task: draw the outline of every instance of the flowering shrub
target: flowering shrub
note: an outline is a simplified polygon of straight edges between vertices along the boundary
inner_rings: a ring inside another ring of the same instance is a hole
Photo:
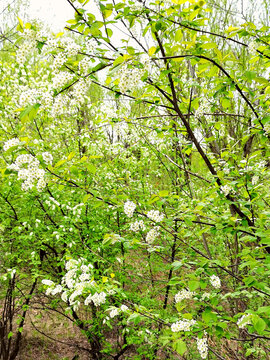
[[[218,30],[215,21],[216,9],[209,9],[204,1],[156,1],[96,2],[99,17],[91,13],[88,1],[68,1],[75,12],[75,18],[68,21],[65,32],[55,35],[36,24],[19,22],[15,46],[8,60],[1,58],[0,68],[2,77],[1,95],[1,192],[0,255],[1,273],[17,274],[24,300],[22,319],[39,294],[44,300],[42,305],[52,311],[56,309],[75,323],[89,342],[89,352],[93,359],[129,357],[135,359],[173,359],[183,356],[188,359],[267,359],[269,335],[269,228],[269,127],[269,28],[256,26],[250,22]],[[11,299],[15,288],[10,275],[2,290]],[[24,320],[14,336],[5,333],[4,338],[16,336],[15,345],[20,343]],[[122,42],[118,38],[114,25],[123,31]]]

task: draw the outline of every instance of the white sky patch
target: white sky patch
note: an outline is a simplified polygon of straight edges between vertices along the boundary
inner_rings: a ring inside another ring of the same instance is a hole
[[[66,24],[66,21],[74,18],[74,11],[71,7],[66,0],[29,0],[30,6],[28,12],[29,19],[39,19],[50,27],[53,32],[57,32],[62,30]]]

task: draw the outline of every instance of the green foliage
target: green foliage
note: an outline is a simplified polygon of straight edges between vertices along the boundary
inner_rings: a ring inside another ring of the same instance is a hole
[[[99,15],[91,13],[90,1],[81,1],[67,27],[67,32],[56,35],[43,32],[39,25],[26,23],[19,19],[16,45],[9,54],[9,61],[3,56],[1,62],[2,90],[0,106],[2,119],[0,133],[2,145],[1,152],[0,230],[1,298],[16,299],[16,312],[10,315],[10,324],[18,323],[3,334],[3,343],[19,344],[26,314],[38,300],[49,311],[57,311],[70,318],[88,340],[91,356],[96,359],[127,356],[133,359],[174,359],[180,356],[190,359],[209,358],[250,358],[267,359],[267,343],[269,339],[270,254],[269,231],[269,142],[270,130],[269,99],[269,28],[252,22],[236,23],[229,13],[223,30],[213,18],[217,11],[203,1],[180,0],[147,2],[130,1],[117,3],[107,0],[98,3]]]

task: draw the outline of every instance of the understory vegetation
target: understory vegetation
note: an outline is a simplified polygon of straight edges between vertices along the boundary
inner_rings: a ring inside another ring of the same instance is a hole
[[[29,359],[153,359],[220,360],[269,359],[270,345],[270,190],[270,129],[269,96],[270,38],[267,2],[260,4],[250,1],[247,10],[232,1],[176,0],[99,0],[66,0],[66,6],[73,8],[74,16],[60,33],[55,34],[38,20],[25,20],[19,1],[7,11],[13,15],[1,30],[0,75],[0,356],[0,360]],[[35,345],[38,350],[42,348],[44,339],[69,346],[69,350],[52,350],[36,356],[27,337],[31,332],[43,337]],[[256,18],[256,5],[261,15]]]

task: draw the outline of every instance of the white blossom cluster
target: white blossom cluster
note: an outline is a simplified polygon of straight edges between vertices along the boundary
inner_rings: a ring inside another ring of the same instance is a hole
[[[156,222],[161,222],[163,220],[164,216],[165,215],[161,213],[157,210],[151,210],[147,212],[147,217],[152,220]]]
[[[248,45],[248,50],[251,54],[252,56],[256,56],[257,54],[257,43],[255,41],[251,41]]]
[[[78,64],[78,68],[81,75],[83,76],[87,75],[90,67],[90,62],[87,58],[83,58]]]
[[[269,134],[270,134],[270,123],[269,122],[265,124],[264,127],[264,131]]]
[[[16,273],[16,269],[14,268],[10,269],[7,269],[7,272],[4,274],[0,276],[0,282],[1,280],[5,281],[9,278],[13,279],[15,277]]]
[[[60,45],[59,43],[59,39],[52,36],[51,36],[47,38],[46,45],[48,46],[45,48],[49,51],[53,51],[57,49]]]
[[[22,37],[26,40],[32,41],[36,39],[36,31],[35,31],[32,29],[24,29],[23,34],[22,32]]]
[[[117,316],[122,312],[126,312],[130,309],[125,305],[123,303],[120,308],[114,307],[115,308],[110,308],[109,311],[110,311],[109,313],[109,317],[112,318],[113,318]]]
[[[50,109],[53,103],[54,99],[53,95],[53,91],[52,90],[48,90],[48,91],[43,92],[39,101],[40,101],[42,107],[46,109]]]
[[[227,196],[230,192],[232,189],[230,185],[226,184],[227,185],[220,186],[220,188],[224,195]]]
[[[125,312],[129,310],[129,309],[126,305],[122,304],[124,305],[121,305],[120,310],[123,312]]]
[[[136,232],[141,231],[139,230],[144,231],[145,229],[145,225],[143,221],[144,220],[140,220],[135,222],[131,224],[130,225],[130,230]]]
[[[106,301],[106,294],[105,292],[97,293],[96,291],[96,293],[92,295],[90,294],[85,300],[85,305],[88,305],[91,301],[93,302],[95,306],[100,306],[100,305],[105,303]]]
[[[178,303],[185,299],[192,299],[192,298],[195,294],[195,292],[192,292],[188,290],[184,289],[183,289],[175,295],[175,302]]]
[[[136,204],[131,201],[127,201],[124,205],[124,212],[127,216],[131,218],[132,217],[136,207]]]
[[[205,292],[201,295],[202,300],[205,301],[209,300],[211,296],[211,293]]]
[[[247,325],[251,324],[252,317],[253,316],[249,314],[245,314],[240,318],[238,319],[237,324],[240,329],[242,329],[246,327]]]
[[[114,317],[119,315],[119,309],[117,308],[115,308],[111,310],[109,314],[110,318],[114,318]]]
[[[60,41],[61,45],[64,49],[65,53],[66,51],[67,56],[72,57],[76,56],[80,50],[80,46],[76,44],[74,40],[72,38],[66,37],[67,38],[62,38]]]
[[[155,240],[156,238],[159,234],[158,230],[159,228],[160,227],[155,227],[149,231],[146,236],[146,241],[148,244],[152,244]]]
[[[199,119],[200,118],[206,114],[209,114],[211,111],[211,106],[209,102],[206,98],[203,98],[203,99],[200,104],[198,108],[195,112],[195,118]]]
[[[110,288],[109,290],[105,292],[103,284],[101,290],[99,285],[93,280],[93,268],[92,264],[85,264],[86,260],[82,258],[77,260],[73,259],[68,260],[65,265],[66,273],[63,277],[60,284],[56,285],[53,281],[45,279],[41,281],[47,287],[46,292],[47,295],[55,295],[61,293],[61,299],[75,310],[79,309],[80,303],[80,296],[86,296],[84,303],[87,307],[91,302],[96,306],[106,303],[107,295],[115,294],[115,290]],[[116,316],[120,311],[124,312],[128,310],[127,305],[122,305],[120,308],[112,312],[112,317]]]
[[[51,115],[54,119],[56,117],[64,114],[67,107],[68,101],[66,95],[61,94],[54,98],[54,101],[51,110]]]
[[[72,210],[73,215],[79,219],[81,216],[82,211],[84,206],[84,203],[80,203],[76,205],[72,208],[66,207],[70,210]]]
[[[42,281],[42,285],[43,284],[50,287],[54,286],[55,283],[52,281],[47,279],[43,279]],[[50,289],[49,291],[51,291]]]
[[[85,41],[85,46],[86,50],[89,55],[93,54],[97,44],[98,43],[94,40],[96,39],[90,38],[92,39],[87,39],[86,43]]]
[[[202,359],[206,359],[208,355],[208,345],[207,338],[205,337],[203,338],[197,338],[197,348],[199,352]]]
[[[46,164],[50,164],[51,165],[53,161],[53,156],[48,152],[43,152],[42,155],[43,159]]]
[[[73,77],[74,76],[70,73],[66,71],[60,71],[59,73],[55,74],[54,79],[53,77],[52,84],[53,88],[58,89],[62,88],[63,86],[72,81]]]
[[[100,104],[99,107],[98,111],[99,113],[103,118],[103,119],[110,120],[113,118],[117,118],[117,110],[114,105],[104,104]],[[96,114],[97,116],[97,113]]]
[[[82,79],[80,79],[72,88],[72,95],[74,96],[75,104],[79,103],[80,104],[84,102],[86,98],[86,95],[88,88],[86,81]]]
[[[212,275],[210,278],[210,282],[213,287],[218,289],[219,288],[221,287],[221,282],[219,277],[215,275]]]
[[[257,184],[259,180],[259,177],[260,176],[256,175],[252,177],[252,184],[253,186]]]
[[[143,3],[138,1],[139,0],[135,0],[134,2],[129,4],[130,11],[134,12],[138,11],[142,11],[144,8]]]
[[[20,144],[20,140],[17,138],[13,138],[8,140],[4,143],[3,150],[6,151],[12,147],[17,146]]]
[[[16,60],[19,65],[20,66],[24,66],[28,56],[35,46],[35,41],[31,40],[26,40],[21,44],[16,52]]]
[[[61,296],[62,300],[67,303],[75,309],[76,309],[80,306],[80,302],[78,298],[80,296],[85,292],[93,291],[96,286],[95,280],[92,280],[93,275],[92,271],[94,267],[90,264],[86,265],[84,263],[85,259],[74,260],[76,259],[71,259],[65,263],[65,267],[67,271],[63,277],[61,283],[56,285],[53,281],[45,279],[41,282],[48,287],[45,294],[50,295],[55,295],[62,292]],[[90,304],[90,296],[94,296],[92,300],[94,304],[98,303],[99,294],[95,295],[88,295],[88,301],[85,300],[86,304]]]
[[[40,94],[40,92],[35,89],[32,89],[28,88],[21,92],[19,100],[19,104],[24,107],[28,105],[34,105],[36,102],[37,104],[37,98]]]
[[[196,320],[191,320],[183,319],[185,320],[180,320],[175,323],[172,324],[171,327],[172,332],[186,331],[190,331],[191,327],[195,325],[196,324]]]
[[[21,154],[16,158],[15,163],[11,164],[8,168],[9,168],[18,172],[18,180],[25,180],[22,184],[22,190],[26,191],[33,188],[36,184],[37,191],[41,191],[46,187],[45,176],[45,172],[43,168],[39,168],[40,163],[38,159],[29,154]]]
[[[119,81],[119,88],[121,92],[122,93],[126,93],[128,89],[129,90],[131,91],[136,87],[137,87],[143,72],[144,71],[134,67],[131,69],[128,68],[127,65],[124,65],[121,70],[121,73]]]
[[[52,210],[55,210],[56,206],[60,206],[59,207],[61,206],[59,202],[55,199],[53,197],[49,197],[49,201],[48,198],[46,201],[45,199],[45,204],[49,206],[49,208],[50,206]]]
[[[52,66],[52,70],[55,72],[56,72],[60,71],[60,69],[64,64],[67,60],[67,58],[65,54],[63,53],[57,53],[59,54],[55,55]]]

